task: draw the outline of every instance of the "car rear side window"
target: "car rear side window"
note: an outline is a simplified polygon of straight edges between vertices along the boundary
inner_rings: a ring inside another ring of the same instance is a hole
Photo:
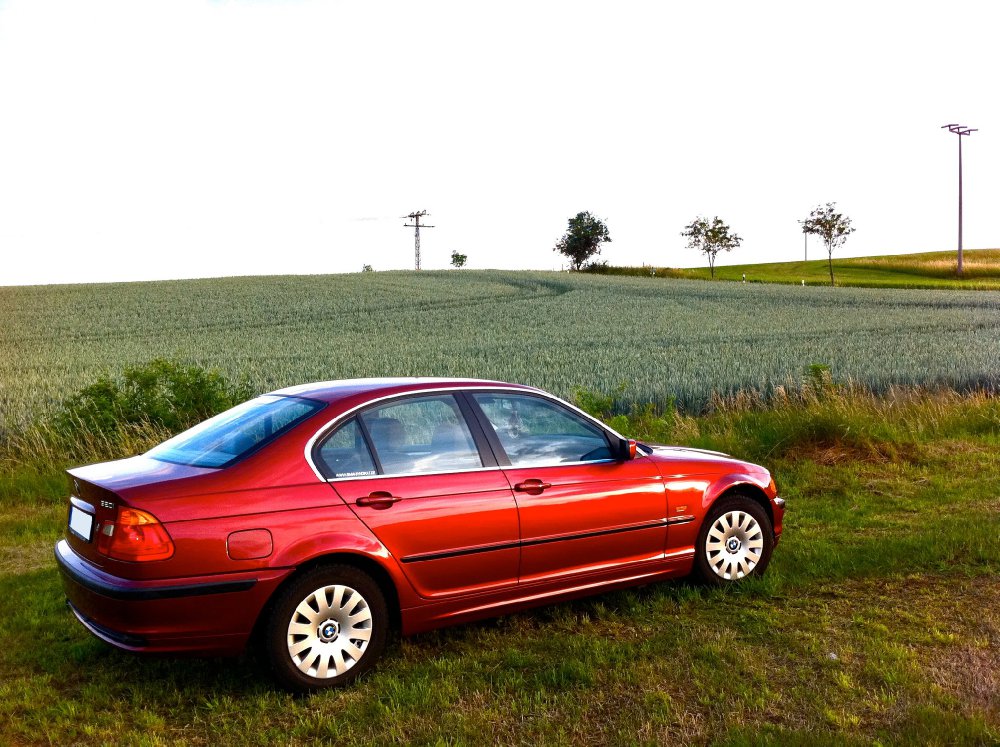
[[[541,398],[527,395],[488,393],[474,393],[473,397],[487,417],[513,467],[551,465],[612,459],[612,454],[604,431],[584,418],[560,405]]]
[[[150,450],[145,455],[162,461],[198,467],[218,468],[227,466],[247,455],[324,407],[325,403],[300,397],[265,395],[244,403],[211,418],[175,436]]]
[[[481,458],[468,426],[454,397],[450,395],[435,395],[410,398],[367,410],[360,417],[371,440],[384,474],[414,474],[459,471],[483,467]]]
[[[377,473],[375,464],[356,417],[341,426],[329,437],[325,440],[317,452],[320,470],[327,479],[371,476]]]

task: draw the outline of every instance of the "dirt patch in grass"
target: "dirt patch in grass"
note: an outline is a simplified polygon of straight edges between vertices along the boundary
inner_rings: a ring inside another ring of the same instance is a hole
[[[927,651],[928,657],[923,667],[934,684],[953,697],[964,713],[985,712],[994,723],[1000,722],[1000,579],[963,579],[949,583],[948,594],[920,595],[919,604],[927,616],[940,624],[929,628],[928,635],[933,644]]]
[[[786,456],[799,461],[811,461],[824,466],[834,466],[845,463],[883,464],[890,463],[903,463],[920,464],[926,461],[927,455],[922,446],[915,443],[873,441],[856,442],[844,441],[805,443],[796,446],[794,450],[790,450]]]
[[[986,711],[995,721],[1000,715],[1000,644],[995,639],[991,642],[968,644],[941,652],[928,663],[927,669],[934,683],[947,692],[955,695],[964,713],[971,714],[978,710]]]
[[[32,545],[20,545],[0,547],[0,576],[13,575],[18,575],[52,567],[54,562],[52,546],[34,544]]]

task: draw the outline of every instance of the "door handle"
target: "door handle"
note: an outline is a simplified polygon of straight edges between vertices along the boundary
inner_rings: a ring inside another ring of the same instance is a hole
[[[366,496],[359,497],[356,501],[356,505],[364,507],[371,507],[378,510],[389,509],[392,505],[401,500],[401,498],[393,495],[389,492],[385,491],[375,491]]]
[[[546,489],[552,487],[551,483],[544,482],[538,479],[529,479],[522,482],[515,484],[514,489],[515,491],[527,493],[531,495],[539,495]]]

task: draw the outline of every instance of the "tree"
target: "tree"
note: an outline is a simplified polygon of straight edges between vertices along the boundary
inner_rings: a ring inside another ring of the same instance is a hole
[[[595,217],[588,212],[581,212],[568,220],[568,230],[554,247],[554,251],[563,254],[569,259],[573,270],[580,270],[585,262],[593,256],[600,253],[600,245],[612,241],[607,227],[603,221]]]
[[[820,236],[827,247],[831,286],[835,285],[832,258],[833,251],[844,244],[848,236],[856,230],[851,225],[851,219],[836,210],[836,203],[828,203],[824,206],[815,207],[808,218],[800,222],[804,233]]]
[[[467,260],[467,255],[460,253],[457,251],[452,251],[451,256],[451,265],[456,268],[462,268],[466,264]]]
[[[363,273],[369,273],[374,272],[372,265],[368,264],[364,264],[362,270]]]
[[[721,251],[729,251],[741,245],[743,239],[735,233],[717,216],[710,220],[699,216],[694,219],[680,234],[688,239],[688,248],[696,249],[707,256],[710,264],[711,276],[714,280],[714,268],[717,255]]]

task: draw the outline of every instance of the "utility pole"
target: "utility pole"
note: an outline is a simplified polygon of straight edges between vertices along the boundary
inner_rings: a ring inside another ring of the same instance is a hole
[[[962,174],[962,137],[979,130],[954,123],[940,127],[943,129],[947,129],[952,133],[958,135],[958,228],[957,273],[959,277],[963,277],[963,197]]]
[[[420,225],[420,218],[428,215],[426,210],[412,212],[402,218],[408,218],[414,221],[412,224],[404,224],[404,227],[414,227],[415,231],[415,269],[419,271],[421,267],[420,240],[420,228],[430,228],[435,227],[430,225]]]

